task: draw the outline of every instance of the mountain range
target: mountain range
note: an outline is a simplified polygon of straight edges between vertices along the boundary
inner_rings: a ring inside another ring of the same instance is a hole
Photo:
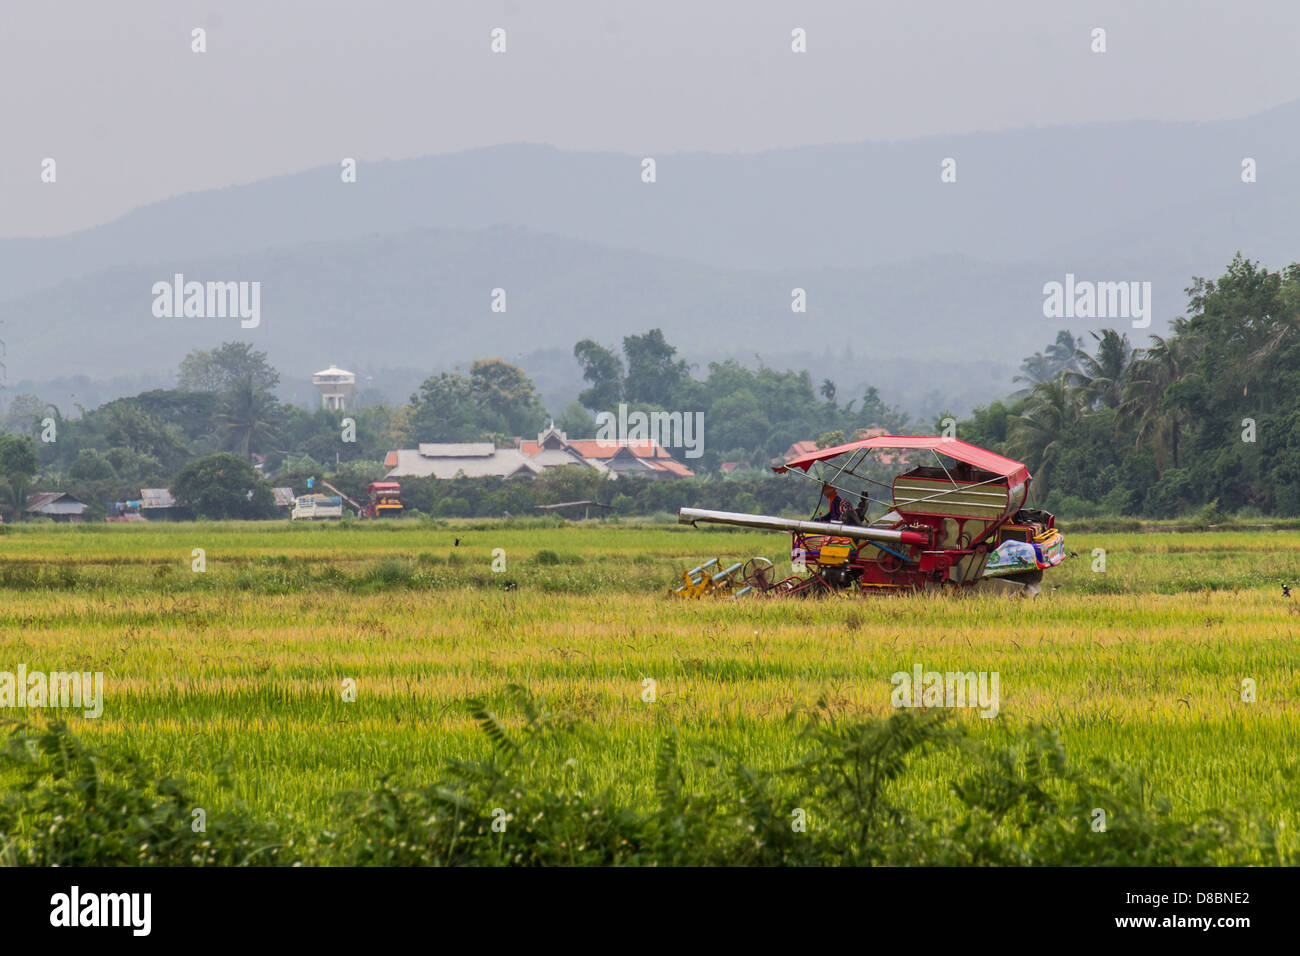
[[[80,375],[97,382],[167,375],[189,350],[243,337],[265,350],[284,376],[286,394],[310,401],[309,374],[331,363],[363,370],[371,386],[397,400],[406,398],[413,378],[491,354],[522,362],[555,410],[583,387],[570,349],[582,337],[617,345],[622,336],[657,326],[697,368],[726,357],[803,368],[836,381],[844,398],[874,384],[885,400],[919,415],[957,412],[1006,393],[1021,358],[1049,344],[1058,329],[1123,328],[1139,345],[1183,311],[1192,275],[1216,277],[1237,250],[1276,269],[1300,258],[1300,101],[1241,119],[1203,123],[1126,122],[819,146],[746,154],[655,155],[655,182],[642,181],[643,156],[565,151],[541,145],[513,144],[405,161],[360,161],[356,183],[343,183],[336,162],[289,176],[167,199],[75,235],[0,240],[0,315],[8,391]],[[1151,328],[1135,329],[1127,318],[1045,319],[1043,285],[1069,274],[1091,281],[1151,281],[1154,305]],[[180,273],[188,280],[261,282],[261,314],[257,328],[241,328],[238,318],[157,318],[151,287]],[[955,159],[956,182],[941,182],[942,162]],[[794,289],[805,290],[807,312],[791,311]],[[1257,182],[1241,181],[1245,159],[1254,159]],[[505,292],[505,312],[491,310],[496,288]]]

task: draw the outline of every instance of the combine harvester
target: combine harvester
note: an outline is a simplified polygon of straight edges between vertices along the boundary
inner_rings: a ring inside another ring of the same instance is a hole
[[[401,490],[399,482],[387,481],[370,483],[367,488],[368,503],[360,515],[368,518],[401,517],[404,512],[404,506],[401,499]]]
[[[933,436],[879,436],[805,454],[774,468],[776,472],[805,476],[820,483],[823,499],[829,499],[826,514],[807,520],[689,508],[679,509],[678,522],[694,526],[701,522],[792,533],[792,575],[780,579],[771,560],[761,557],[728,564],[716,558],[684,573],[684,583],[669,593],[682,598],[842,593],[890,593],[939,589],[978,588],[1032,596],[1038,593],[1044,569],[1058,565],[1065,556],[1064,542],[1051,513],[1026,507],[1031,478],[1025,465],[956,439]],[[890,490],[888,502],[870,495],[872,485]],[[881,506],[875,518],[868,514],[873,504]],[[902,467],[890,482],[881,477]]]

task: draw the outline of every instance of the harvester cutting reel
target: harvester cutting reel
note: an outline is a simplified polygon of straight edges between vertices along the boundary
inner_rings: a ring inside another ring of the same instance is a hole
[[[764,556],[755,556],[744,562],[727,563],[721,558],[714,558],[683,573],[683,583],[669,592],[671,596],[696,599],[728,597],[733,599],[752,594],[779,593],[792,593],[805,583],[796,577],[778,582],[773,562]]]

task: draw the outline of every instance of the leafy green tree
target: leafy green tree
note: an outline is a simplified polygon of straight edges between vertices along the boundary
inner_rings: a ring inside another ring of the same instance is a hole
[[[125,449],[156,460],[170,470],[178,468],[191,457],[191,450],[179,425],[170,425],[155,419],[130,399],[121,399],[95,410],[93,427],[102,437],[95,445],[112,449]],[[119,474],[127,478],[126,473],[119,470]]]
[[[11,480],[16,477],[30,478],[36,473],[38,461],[33,443],[29,438],[10,435],[0,435],[0,474]]]
[[[622,360],[612,351],[588,338],[577,343],[574,348],[574,355],[583,369],[583,379],[591,385],[579,394],[579,402],[586,408],[601,411],[613,411],[624,397],[624,372]]]
[[[908,426],[907,415],[895,407],[888,405],[879,397],[877,388],[868,386],[865,391],[862,400],[862,406],[857,416],[859,421],[864,425],[884,427],[895,433],[905,432]]]
[[[589,468],[575,465],[548,469],[532,481],[533,498],[540,504],[580,500],[595,500],[606,504],[613,496],[617,482],[611,481],[608,476]]]
[[[269,487],[248,463],[228,453],[223,452],[200,458],[185,466],[172,484],[171,489],[177,500],[201,518],[216,519],[253,519],[270,517],[275,514],[274,498]]]
[[[994,451],[1003,449],[1007,441],[1010,423],[1015,418],[1024,413],[1025,400],[1019,399],[1008,402],[996,401],[985,407],[977,407],[973,412],[970,420],[961,422],[958,427],[958,435],[961,439]]]
[[[119,478],[127,484],[136,488],[162,485],[173,471],[154,456],[128,447],[116,447],[109,449],[105,456]]]
[[[81,449],[69,472],[69,477],[78,481],[98,481],[113,480],[117,478],[117,473],[109,459],[94,449]]]
[[[265,352],[255,350],[248,342],[226,342],[214,350],[194,350],[181,362],[178,375],[178,385],[182,390],[205,392],[227,392],[233,390],[241,381],[250,380],[257,391],[273,391],[279,383],[280,375],[268,362]]]
[[[5,485],[0,490],[0,505],[11,520],[22,516],[25,506],[30,483],[38,468],[38,458],[30,438],[8,435],[0,435],[0,477]]]
[[[472,364],[469,377],[447,372],[426,379],[411,399],[412,408],[409,430],[414,440],[426,442],[458,442],[491,440],[493,436],[510,436],[535,434],[545,419],[545,411],[538,400],[534,384],[518,367],[499,359],[480,359]]]
[[[214,392],[198,392],[178,390],[151,390],[132,397],[128,401],[156,421],[166,425],[176,425],[188,441],[197,441],[211,435],[217,429],[217,417],[222,405],[222,397]]]
[[[1294,264],[1284,273],[1271,272],[1237,254],[1219,281],[1195,279],[1189,291],[1189,316],[1184,333],[1200,341],[1200,366],[1204,372],[1214,368],[1222,398],[1247,397],[1254,390],[1257,402],[1273,403],[1261,407],[1269,412],[1287,403],[1279,400],[1274,387],[1278,372],[1294,369],[1300,316],[1289,304],[1297,294],[1284,289],[1284,282],[1300,282],[1300,266]]]
[[[574,401],[567,404],[556,421],[556,425],[572,439],[592,437],[596,431],[596,425],[595,418],[580,401]]]
[[[21,394],[14,397],[0,421],[0,431],[24,435],[35,435],[47,408],[47,404],[37,397],[29,394]]]
[[[482,412],[475,406],[470,381],[458,373],[443,372],[426,380],[420,385],[419,392],[410,396],[414,412],[411,418],[412,439],[421,442],[471,441],[480,438],[490,426]]]
[[[502,426],[494,429],[508,435],[524,435],[535,434],[544,422],[546,413],[538,398],[535,385],[522,369],[500,358],[477,359],[470,366],[469,384],[472,401],[495,424]]]
[[[690,378],[685,361],[675,359],[676,349],[667,343],[661,330],[656,328],[642,335],[632,335],[624,338],[623,349],[627,365],[627,373],[624,390],[626,398],[630,401],[666,408],[672,407],[678,389]]]

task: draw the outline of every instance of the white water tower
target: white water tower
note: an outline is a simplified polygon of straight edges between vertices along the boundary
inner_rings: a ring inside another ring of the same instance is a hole
[[[334,410],[343,410],[345,406],[345,397],[355,387],[355,374],[332,365],[328,368],[313,374],[313,385],[322,393],[322,408]]]

